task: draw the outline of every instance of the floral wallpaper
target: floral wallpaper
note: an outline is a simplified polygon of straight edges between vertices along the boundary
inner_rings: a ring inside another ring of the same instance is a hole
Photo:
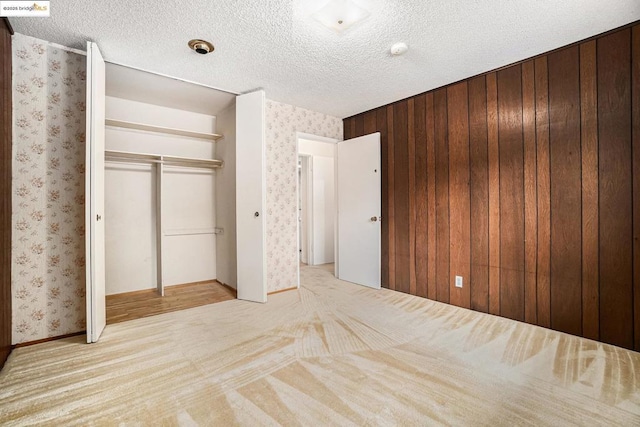
[[[85,56],[49,45],[44,41],[17,34],[13,36],[13,178],[12,253],[13,343],[20,343],[85,330],[84,191],[85,125]]]
[[[296,132],[300,132],[342,140],[343,134],[343,124],[340,118],[273,101],[267,100],[266,107],[266,119],[267,213],[267,287],[270,292],[297,286],[298,281],[297,270],[299,262],[297,244],[297,204],[296,200],[297,160]]]

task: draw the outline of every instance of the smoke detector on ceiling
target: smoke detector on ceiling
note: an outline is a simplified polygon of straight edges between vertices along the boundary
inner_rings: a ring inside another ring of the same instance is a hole
[[[207,54],[214,51],[214,46],[209,42],[204,40],[198,39],[193,39],[188,42],[189,47],[196,52],[200,54]]]
[[[391,55],[395,56],[399,56],[402,55],[408,51],[408,47],[406,43],[400,42],[391,46],[390,51]]]

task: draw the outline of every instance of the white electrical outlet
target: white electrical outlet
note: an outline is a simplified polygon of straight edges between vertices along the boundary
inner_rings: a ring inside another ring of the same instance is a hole
[[[455,276],[455,286],[458,288],[462,288],[463,286],[463,277],[461,276]]]

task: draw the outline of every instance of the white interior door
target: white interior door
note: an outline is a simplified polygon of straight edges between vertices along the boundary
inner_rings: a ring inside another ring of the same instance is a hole
[[[301,162],[299,185],[299,211],[299,244],[300,260],[302,263],[309,264],[309,211],[309,172],[309,164],[311,157],[307,156],[299,156],[300,164]]]
[[[86,136],[86,155],[85,174],[86,188],[85,203],[86,219],[85,223],[86,249],[86,300],[87,310],[86,317],[87,343],[97,342],[106,324],[105,289],[105,249],[104,212],[104,186],[105,168],[104,161],[105,139],[105,63],[98,47],[95,43],[87,42]]]
[[[380,133],[376,133],[337,143],[337,177],[338,223],[337,228],[338,246],[337,278],[377,289],[380,289],[381,265],[381,181],[380,158]]]
[[[238,96],[236,102],[236,208],[237,268],[237,298],[262,303],[267,302],[266,271],[266,233],[265,209],[266,201],[265,149],[265,95],[263,90]]]

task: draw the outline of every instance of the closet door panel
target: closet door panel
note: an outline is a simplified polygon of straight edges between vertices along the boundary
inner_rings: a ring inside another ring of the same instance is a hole
[[[266,237],[265,232],[266,226],[265,215],[266,193],[265,154],[265,95],[263,90],[238,96],[236,104],[236,180],[237,264],[237,293],[238,299],[260,302],[267,302],[266,280]]]
[[[87,42],[87,69],[86,136],[87,140],[86,151],[85,177],[86,185],[85,191],[86,229],[86,260],[87,282],[86,296],[87,314],[86,318],[87,326],[87,343],[97,342],[106,324],[105,285],[105,236],[104,219],[105,171],[105,89],[105,63],[98,47],[95,43]]]

